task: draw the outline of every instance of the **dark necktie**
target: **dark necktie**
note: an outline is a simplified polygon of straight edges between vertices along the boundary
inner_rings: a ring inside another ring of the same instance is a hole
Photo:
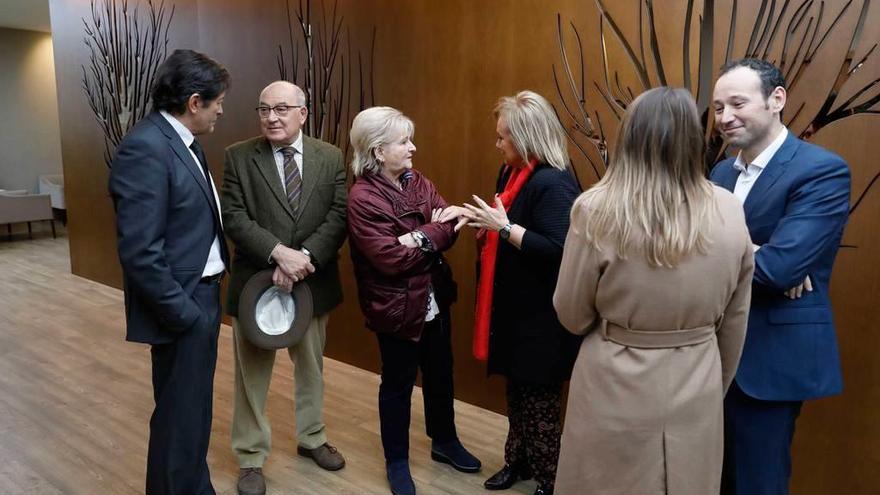
[[[211,192],[212,206],[213,204],[213,186],[209,171],[205,154],[203,149],[197,140],[193,140],[190,146],[190,148],[193,152],[198,160],[207,183],[210,194]]]
[[[293,213],[296,214],[299,204],[299,199],[302,188],[302,178],[297,164],[294,158],[297,152],[296,148],[290,147],[284,147],[279,150],[283,156],[283,165],[285,177],[285,187],[289,204]]]
[[[213,182],[210,175],[206,157],[203,149],[197,140],[193,140],[190,148],[193,152],[198,160],[205,178],[207,184],[209,195],[209,201],[214,217],[215,231],[220,239],[221,253],[224,263],[228,266],[228,252],[225,243],[224,233],[223,232],[215,197]]]

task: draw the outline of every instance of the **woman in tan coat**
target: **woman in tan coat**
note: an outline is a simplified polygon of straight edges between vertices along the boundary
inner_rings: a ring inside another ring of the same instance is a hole
[[[719,492],[723,447],[722,398],[736,371],[744,340],[751,290],[753,255],[741,205],[731,193],[712,185],[704,178],[702,131],[693,99],[686,90],[661,87],[645,92],[632,103],[623,120],[612,162],[604,177],[574,204],[554,301],[561,323],[574,334],[586,334],[573,371],[556,482],[556,494],[646,495],[651,494],[707,495]]]

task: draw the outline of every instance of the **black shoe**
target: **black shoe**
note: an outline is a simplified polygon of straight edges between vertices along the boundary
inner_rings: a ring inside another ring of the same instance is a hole
[[[431,458],[436,461],[448,464],[458,471],[468,473],[475,473],[481,470],[481,461],[465,449],[458,439],[442,444],[432,444]]]
[[[393,495],[415,495],[416,491],[414,483],[409,469],[408,460],[390,462],[386,466],[386,471],[391,491]]]
[[[554,487],[549,487],[542,485],[538,485],[533,495],[553,495],[554,491]]]
[[[488,490],[504,490],[510,488],[516,481],[529,479],[531,475],[523,472],[519,469],[506,463],[503,468],[485,481],[483,486]]]

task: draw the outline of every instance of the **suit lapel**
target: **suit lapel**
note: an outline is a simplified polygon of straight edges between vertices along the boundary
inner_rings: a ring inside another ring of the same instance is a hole
[[[731,159],[729,162],[724,164],[718,172],[717,184],[731,192],[734,190],[739,172],[736,168],[733,167],[734,160]]]
[[[147,116],[163,133],[169,140],[170,147],[182,162],[198,184],[215,215],[219,212],[216,211],[216,202],[209,189],[206,180],[207,179],[199,166],[192,157],[191,153],[175,130],[165,119],[161,114],[154,112]]]
[[[795,152],[799,144],[799,141],[790,131],[785,141],[761,173],[749,193],[744,204],[744,208],[747,221],[751,220],[751,213],[754,209],[755,205],[761,202],[773,185],[785,171]]]
[[[305,210],[316,185],[318,180],[318,175],[320,164],[320,158],[316,147],[311,139],[304,135],[303,140],[302,190],[298,210],[297,219]]]
[[[282,207],[291,217],[295,219],[282,184],[272,150],[271,146],[266,139],[260,139],[254,149],[253,161],[257,169],[271,191]]]

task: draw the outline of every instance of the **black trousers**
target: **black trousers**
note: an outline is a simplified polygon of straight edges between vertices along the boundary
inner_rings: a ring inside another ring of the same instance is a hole
[[[554,487],[560,447],[561,429],[561,401],[562,383],[543,385],[519,383],[508,378],[507,385],[507,408],[509,424],[509,430],[505,446],[505,463],[517,467],[526,474],[531,474],[538,483],[546,487]]]
[[[386,462],[408,460],[409,432],[411,413],[411,397],[418,370],[421,369],[427,435],[436,443],[444,443],[457,438],[454,422],[454,411],[453,407],[454,393],[452,372],[453,366],[450,323],[448,311],[443,311],[433,320],[425,324],[420,341],[416,342],[382,334],[377,334],[382,363],[381,382],[379,389],[379,408],[381,436]]]
[[[218,283],[203,284],[199,283],[193,297],[207,315],[214,316],[209,326],[202,328],[193,328],[183,333],[173,342],[152,346],[152,376],[155,406],[150,422],[150,433],[147,462],[146,495],[215,495],[206,459],[211,432],[213,385],[220,320],[220,287]]]

